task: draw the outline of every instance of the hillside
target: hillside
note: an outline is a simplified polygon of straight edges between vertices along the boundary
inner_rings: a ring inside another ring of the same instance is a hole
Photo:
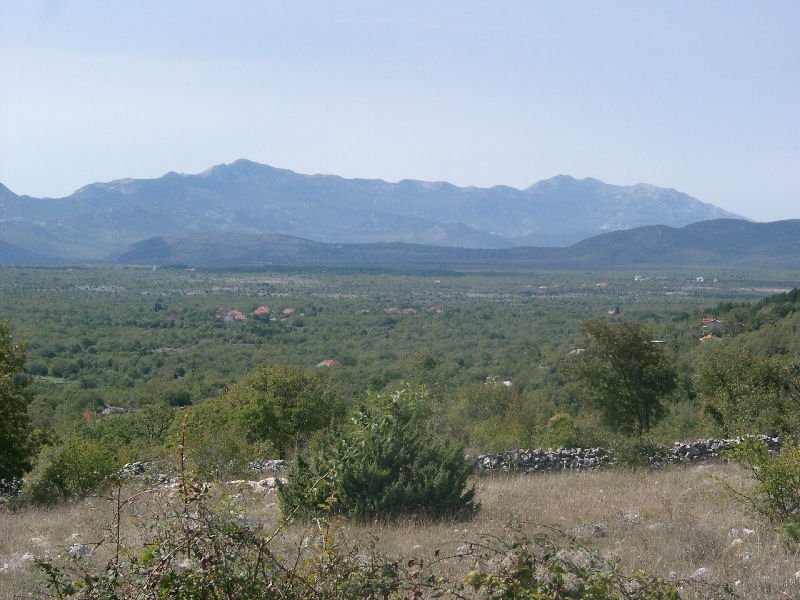
[[[523,247],[496,250],[464,249],[408,244],[328,244],[279,235],[264,236],[241,234],[198,234],[186,237],[168,236],[149,239],[130,246],[109,257],[109,261],[127,264],[182,264],[213,267],[276,266],[380,267],[409,268],[603,268],[646,266],[727,266],[789,268],[796,266],[800,260],[800,220],[760,223],[728,219],[700,222],[680,228],[660,226],[644,227],[599,235],[565,248]]]
[[[58,262],[51,257],[47,257],[25,249],[10,243],[0,240],[0,264],[44,264],[54,262]]]
[[[209,232],[288,235],[327,243],[379,243],[396,242],[472,248],[507,248],[515,246],[564,246],[603,232],[655,224],[677,227],[702,220],[737,216],[675,190],[646,185],[614,186],[595,180],[558,176],[521,190],[505,186],[487,188],[459,187],[448,183],[405,180],[393,184],[382,180],[346,179],[331,175],[305,175],[240,159],[191,176],[171,172],[157,179],[127,179],[87,185],[66,198],[48,199],[19,196],[0,185],[0,239],[45,255],[74,259],[98,259],[140,240],[162,236],[181,236]]]

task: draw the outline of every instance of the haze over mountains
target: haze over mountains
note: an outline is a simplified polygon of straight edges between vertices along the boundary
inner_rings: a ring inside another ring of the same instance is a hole
[[[397,243],[357,244],[330,244],[286,236],[221,233],[176,237],[159,237],[137,243],[110,257],[110,261],[123,264],[184,265],[207,267],[262,267],[266,266],[414,269],[458,269],[571,268],[700,267],[796,268],[800,263],[800,219],[758,224],[743,220],[721,219],[696,223],[680,228],[649,226],[595,236],[568,247],[519,247],[507,249],[473,249]]]
[[[681,226],[709,219],[738,217],[733,214],[672,189],[659,188],[650,185],[614,186],[596,180],[557,176],[521,190],[505,186],[488,188],[458,187],[447,183],[406,180],[391,184],[382,180],[346,179],[331,175],[305,175],[240,159],[194,175],[170,173],[156,179],[128,179],[87,185],[64,199],[42,199],[16,195],[0,184],[0,238],[6,253],[63,260],[100,260],[130,244],[158,237],[200,239],[215,239],[222,233],[249,234],[278,234],[319,242],[354,244],[398,242],[462,248],[499,249],[526,246],[566,246],[600,233],[648,225]]]

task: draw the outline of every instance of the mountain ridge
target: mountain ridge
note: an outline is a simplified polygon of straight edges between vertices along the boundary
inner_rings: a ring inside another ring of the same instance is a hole
[[[405,179],[394,183],[378,179],[347,179],[336,175],[320,174],[307,175],[242,159],[226,164],[216,165],[196,174],[167,173],[155,179],[124,179],[89,184],[62,198],[36,198],[19,195],[0,187],[0,239],[31,251],[80,259],[100,259],[123,246],[152,237],[219,231],[259,234],[280,233],[328,243],[404,242],[475,248],[506,248],[523,245],[565,246],[602,232],[654,224],[681,226],[698,220],[738,216],[674,190],[643,184],[616,186],[592,178],[578,179],[562,174],[521,189],[500,185],[485,188],[456,186],[448,182]]]
[[[695,223],[679,228],[658,225],[602,234],[567,247],[517,247],[505,249],[470,249],[397,243],[367,244],[330,244],[282,235],[262,235],[221,233],[197,234],[187,237],[159,237],[141,241],[107,258],[112,263],[157,265],[182,264],[201,267],[238,268],[272,266],[311,267],[443,269],[478,268],[502,269],[507,268],[583,268],[702,267],[795,268],[800,264],[800,219],[757,224],[745,220],[720,219]]]

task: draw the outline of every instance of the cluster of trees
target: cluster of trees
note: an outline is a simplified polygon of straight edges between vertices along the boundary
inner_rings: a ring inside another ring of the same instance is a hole
[[[293,367],[275,366],[255,369],[243,383],[230,386],[223,395],[176,414],[173,408],[151,406],[132,417],[107,420],[63,440],[55,440],[37,449],[27,409],[30,400],[23,371],[25,356],[23,346],[12,341],[7,321],[0,324],[0,412],[3,428],[0,432],[0,480],[12,482],[31,469],[35,451],[40,450],[38,475],[23,491],[31,500],[44,503],[86,494],[101,485],[118,470],[125,455],[114,444],[133,449],[133,442],[147,441],[140,451],[162,444],[165,450],[180,439],[180,452],[200,476],[220,476],[243,468],[262,451],[277,452],[281,457],[293,452],[298,457],[292,466],[289,485],[281,489],[280,500],[286,514],[310,516],[323,509],[360,518],[393,517],[408,513],[429,518],[468,516],[478,508],[474,501],[474,489],[465,489],[472,469],[460,445],[443,436],[436,435],[429,417],[432,410],[424,388],[403,390],[389,395],[374,395],[362,406],[348,425],[343,419],[345,405],[320,377]],[[321,434],[307,461],[300,452],[317,432]]]
[[[491,377],[512,381],[520,403],[508,413],[525,415],[515,426],[513,435],[502,435],[502,443],[529,444],[532,430],[541,429],[552,415],[564,412],[576,417],[584,408],[559,366],[565,353],[583,343],[579,322],[605,312],[610,305],[622,305],[624,319],[646,322],[662,336],[685,328],[685,322],[670,322],[699,299],[682,299],[680,304],[664,296],[661,282],[643,291],[649,283],[613,282],[614,290],[586,286],[587,274],[546,274],[547,289],[536,286],[545,274],[458,274],[403,276],[354,273],[304,276],[146,271],[127,269],[0,271],[0,313],[13,314],[16,332],[28,341],[27,372],[33,376],[31,416],[37,426],[65,430],[87,413],[98,413],[106,404],[134,409],[151,404],[185,403],[212,397],[231,383],[241,381],[256,364],[288,364],[310,369],[323,359],[335,359],[343,368],[330,370],[323,376],[342,397],[351,398],[400,385],[416,373],[411,359],[420,353],[434,357],[434,368],[422,365],[432,395],[446,402]],[[494,426],[489,419],[462,432],[469,446],[496,439]],[[251,316],[246,323],[226,323],[216,317],[218,309],[234,307]],[[252,319],[251,310],[264,303],[275,309],[269,321]],[[382,309],[388,306],[415,307],[418,315],[386,315]],[[670,353],[695,343],[697,339],[669,337]],[[292,316],[281,315],[280,309],[289,306],[296,309]],[[536,404],[535,414],[517,408]],[[441,308],[443,313],[427,312],[431,307]]]

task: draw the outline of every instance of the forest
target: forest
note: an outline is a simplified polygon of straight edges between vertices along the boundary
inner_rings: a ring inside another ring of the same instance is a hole
[[[714,341],[742,336],[739,343],[759,355],[793,357],[798,351],[791,311],[764,297],[795,287],[791,273],[695,272],[382,273],[329,271],[244,273],[184,270],[98,267],[93,268],[0,269],[0,314],[11,323],[14,337],[26,341],[26,373],[32,377],[30,412],[35,426],[63,434],[108,420],[102,411],[112,406],[126,411],[115,420],[130,418],[147,406],[184,407],[215,397],[260,366],[295,366],[319,376],[347,404],[354,405],[369,393],[398,388],[403,382],[425,385],[447,424],[472,451],[547,445],[546,424],[555,413],[567,413],[578,421],[587,443],[604,441],[608,433],[595,426],[594,416],[568,366],[572,352],[587,345],[580,322],[597,319],[642,323],[659,341],[675,363],[680,381],[658,435],[666,441],[710,433],[712,422],[702,416],[693,377],[702,357],[716,349]],[[704,329],[703,318],[718,318],[722,325]],[[712,344],[698,341],[710,333]]]

